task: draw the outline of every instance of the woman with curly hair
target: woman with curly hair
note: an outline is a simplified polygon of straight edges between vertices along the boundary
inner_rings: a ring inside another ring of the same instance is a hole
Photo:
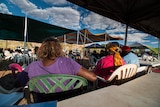
[[[96,75],[92,72],[89,71],[83,67],[78,63],[71,59],[63,56],[62,47],[59,41],[56,39],[52,37],[49,37],[44,40],[38,50],[37,54],[38,60],[34,62],[33,62],[26,67],[22,73],[20,77],[19,75],[18,81],[20,81],[21,85],[24,86],[28,81],[30,79],[33,77],[41,75],[50,74],[63,74],[76,75],[81,76],[85,78],[90,81],[95,81],[96,79]]]

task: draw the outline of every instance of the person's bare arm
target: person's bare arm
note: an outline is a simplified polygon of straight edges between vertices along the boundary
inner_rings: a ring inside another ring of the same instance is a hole
[[[96,81],[97,78],[95,74],[92,72],[88,70],[83,67],[78,71],[77,75],[80,76],[81,76],[87,79],[88,80],[93,82]]]

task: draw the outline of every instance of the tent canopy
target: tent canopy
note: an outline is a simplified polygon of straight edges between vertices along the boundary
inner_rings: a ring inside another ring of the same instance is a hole
[[[69,1],[87,9],[97,13],[104,16],[115,20],[123,23],[131,27],[142,31],[152,35],[158,38],[160,38],[160,28],[159,30],[160,24],[160,0],[93,0],[67,0]]]
[[[133,43],[129,45],[127,45],[133,49],[149,49],[157,54],[158,54],[158,51],[156,49],[142,43],[134,42],[136,43]]]
[[[35,20],[28,18],[27,21],[28,19],[27,35],[28,35],[27,40],[29,42],[42,42],[43,39],[50,36],[55,36],[55,37],[63,35],[67,33],[74,32],[74,30],[72,30],[60,27],[45,23]],[[0,13],[0,39],[7,40],[11,40],[24,41],[24,35],[25,19],[24,17],[9,15]]]
[[[86,48],[105,48],[105,47],[99,44],[92,44],[85,47]]]
[[[85,44],[83,43],[87,44],[85,43],[99,42],[111,40],[123,40],[123,38],[119,37],[113,37],[105,33],[101,34],[93,34],[87,29],[83,29],[79,31],[79,37],[78,43],[81,44]],[[77,43],[77,34],[78,32],[72,32],[67,34],[66,35],[66,42],[69,43],[73,43],[73,44]],[[61,41],[64,41],[64,37],[62,36],[61,36],[57,38]]]

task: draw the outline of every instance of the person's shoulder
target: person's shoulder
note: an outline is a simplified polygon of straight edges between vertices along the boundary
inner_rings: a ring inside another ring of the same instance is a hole
[[[64,57],[58,57],[57,62],[57,63],[61,63],[69,65],[70,64],[79,64],[77,62],[70,58]]]
[[[58,57],[57,60],[60,61],[64,61],[62,62],[67,61],[71,61],[72,59],[71,58],[63,57]]]
[[[29,64],[28,66],[33,66],[42,64],[41,63],[41,61],[37,60],[39,61],[35,61]]]
[[[104,57],[105,59],[108,58],[113,58],[115,56],[113,55],[108,55]]]
[[[114,56],[112,55],[108,55],[106,56],[105,56],[100,59],[101,61],[105,61],[111,59],[113,59]]]
[[[128,53],[123,57],[127,56],[131,56],[135,54],[131,52],[130,52]]]
[[[131,52],[132,55],[138,57],[135,53]]]

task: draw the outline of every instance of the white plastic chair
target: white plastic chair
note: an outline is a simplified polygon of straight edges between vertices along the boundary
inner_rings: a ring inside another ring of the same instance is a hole
[[[12,54],[7,50],[4,51],[5,59],[6,60],[8,60],[12,58]]]
[[[136,75],[138,66],[135,64],[126,64],[122,66],[121,66],[115,70],[112,74],[108,79],[109,80],[106,80],[103,78],[99,76],[97,76],[98,79],[106,83],[109,83],[114,82],[114,84],[120,84],[129,79],[130,79]],[[98,84],[95,85],[98,86]]]

